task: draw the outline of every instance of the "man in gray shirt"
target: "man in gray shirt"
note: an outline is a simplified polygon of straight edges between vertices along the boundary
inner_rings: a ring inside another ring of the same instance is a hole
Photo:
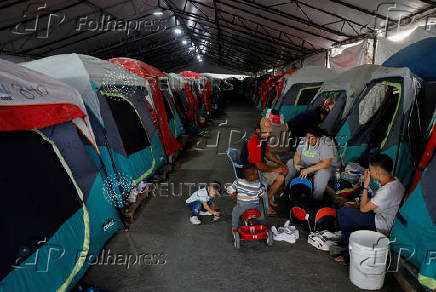
[[[389,156],[382,154],[377,154],[369,158],[369,169],[365,170],[364,182],[364,186],[359,205],[355,202],[349,202],[343,207],[337,211],[337,216],[340,228],[342,232],[342,243],[348,248],[349,237],[352,232],[359,230],[375,230],[388,236],[392,227],[394,219],[397,213],[405,191],[404,187],[399,180],[391,175],[393,167],[393,161]],[[370,177],[380,183],[381,186],[369,200],[368,196]],[[344,261],[343,257],[338,257],[335,261]]]
[[[302,140],[297,148],[293,159],[290,159],[287,163],[289,170],[288,174],[285,179],[286,186],[298,171],[301,177],[306,178],[308,175],[313,174],[313,184],[314,188],[313,193],[313,198],[316,200],[322,200],[325,189],[336,168],[340,165],[335,144],[331,137],[321,136],[320,130],[315,128],[306,130],[306,137]]]

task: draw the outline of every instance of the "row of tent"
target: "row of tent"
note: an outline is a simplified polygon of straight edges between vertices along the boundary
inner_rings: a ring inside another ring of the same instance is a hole
[[[292,70],[276,76],[265,75],[245,81],[243,86],[245,96],[253,101],[264,116],[269,109],[276,109],[287,123],[298,114],[310,109],[322,107],[330,112],[319,126],[327,134],[336,138],[338,153],[344,166],[350,162],[358,162],[365,166],[369,154],[382,153],[389,155],[394,161],[394,176],[398,177],[405,186],[409,186],[409,192],[413,192],[400,210],[390,237],[395,242],[393,250],[399,251],[407,245],[408,254],[402,254],[419,269],[418,280],[429,289],[436,289],[436,261],[429,259],[429,254],[436,249],[436,196],[434,196],[436,168],[436,158],[432,160],[435,144],[436,102],[436,38],[428,38],[405,48],[392,56],[382,65],[364,65],[355,67],[343,73],[339,74],[328,68],[311,66],[304,67],[298,70]]]
[[[124,58],[104,60],[85,55],[66,54],[53,56],[20,64],[0,60],[0,144],[2,165],[0,179],[3,200],[1,210],[2,232],[0,270],[0,288],[9,291],[65,291],[74,286],[97,256],[105,243],[123,224],[119,211],[126,206],[126,198],[135,186],[148,180],[181,150],[181,144],[177,139],[184,133],[186,128],[199,126],[199,120],[205,121],[216,109],[219,80],[204,77],[192,71],[166,74],[139,60]]]

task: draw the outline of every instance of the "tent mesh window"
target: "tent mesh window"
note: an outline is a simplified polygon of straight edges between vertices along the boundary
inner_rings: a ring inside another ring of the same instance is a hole
[[[315,83],[297,83],[292,86],[285,94],[282,101],[281,106],[296,105],[306,105],[310,103],[317,93],[322,84],[322,83],[317,82]]]
[[[162,92],[162,95],[164,102],[166,114],[168,118],[168,122],[169,121],[174,118],[174,114],[171,109],[169,102],[168,101],[168,97],[169,99],[168,93],[164,92]]]
[[[362,143],[368,143],[371,148],[380,148],[382,141],[387,137],[388,128],[394,117],[398,103],[401,98],[397,89],[391,86],[388,86],[385,97],[382,103],[376,111],[370,121],[365,124],[360,125],[356,133],[352,134],[352,138],[348,144],[351,145],[358,145]],[[385,79],[375,80],[369,84],[362,95],[362,96],[366,96],[371,89],[373,87],[385,81],[392,83],[396,83],[403,84],[400,78],[387,78]]]
[[[146,148],[151,145],[150,141],[148,137],[145,129],[140,119],[133,106],[127,101],[120,97],[104,96],[111,110],[113,116],[118,128],[127,155],[130,155]]]
[[[386,94],[386,98],[382,106],[378,110],[375,118],[373,122],[378,127],[374,127],[371,137],[370,144],[376,146],[380,145],[383,140],[386,136],[387,130],[388,132],[388,127],[392,120],[396,111],[397,104],[400,97],[399,92],[389,85]]]
[[[310,103],[317,93],[320,87],[310,87],[308,88],[304,88],[300,90],[299,94],[299,98],[296,104],[299,105],[306,105]]]
[[[2,227],[2,238],[0,245],[2,251],[0,257],[0,279],[2,279],[12,270],[14,265],[18,265],[50,239],[53,235],[82,205],[76,189],[49,142],[45,141],[40,135],[32,131],[16,131],[14,132],[0,132],[0,159],[5,167],[0,167],[0,187],[2,191],[2,200],[0,216],[0,221],[4,223]]]
[[[326,91],[322,93],[321,92],[321,96],[320,100],[322,101],[321,107],[322,106],[325,110],[330,111],[333,109],[335,105],[337,100],[341,97],[345,97],[345,92],[343,91]]]

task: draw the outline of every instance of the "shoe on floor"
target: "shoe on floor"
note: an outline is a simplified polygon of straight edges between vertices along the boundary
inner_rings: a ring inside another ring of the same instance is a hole
[[[213,215],[208,211],[200,211],[199,214],[201,216],[206,216]]]
[[[335,242],[332,241],[327,239],[316,232],[313,232],[309,234],[308,239],[308,243],[315,247],[316,248],[325,251],[330,251],[331,246],[335,245]]]
[[[190,218],[190,222],[195,225],[197,225],[201,224],[201,222],[198,218],[197,216],[191,216]]]
[[[220,218],[220,216],[214,216],[213,219],[213,221],[218,221]]]

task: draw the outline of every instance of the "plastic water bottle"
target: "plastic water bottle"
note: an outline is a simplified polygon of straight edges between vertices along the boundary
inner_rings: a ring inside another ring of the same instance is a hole
[[[335,183],[334,188],[336,192],[340,190],[340,186],[341,174],[340,168],[338,168],[336,169],[335,178]]]

